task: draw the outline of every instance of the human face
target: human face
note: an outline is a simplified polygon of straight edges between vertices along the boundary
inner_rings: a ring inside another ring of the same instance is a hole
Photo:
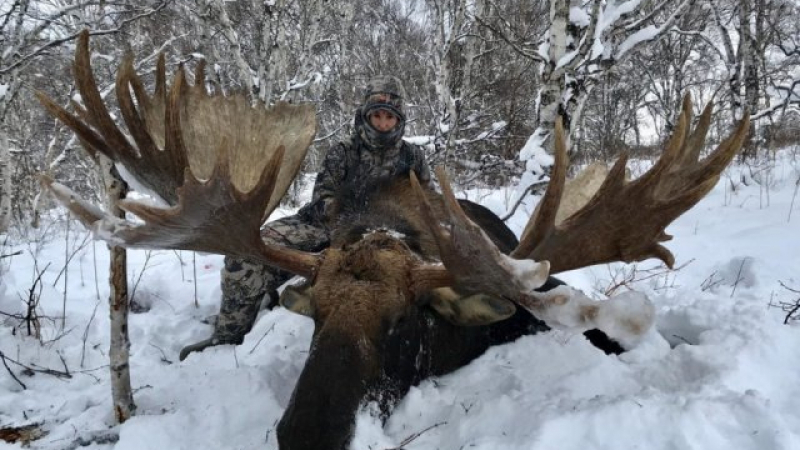
[[[373,128],[380,132],[387,132],[393,129],[398,124],[398,118],[392,113],[386,110],[378,109],[369,114],[369,121]]]

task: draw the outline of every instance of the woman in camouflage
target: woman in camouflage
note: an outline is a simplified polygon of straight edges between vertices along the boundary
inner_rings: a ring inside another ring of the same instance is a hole
[[[263,239],[305,251],[317,252],[329,246],[331,225],[335,220],[338,203],[345,195],[348,200],[361,198],[373,186],[391,179],[408,176],[409,171],[413,170],[421,182],[430,182],[430,172],[421,149],[402,141],[406,120],[403,108],[404,91],[399,80],[390,76],[375,77],[366,87],[362,105],[356,112],[354,132],[349,138],[334,145],[328,152],[316,180],[311,201],[296,214],[270,222],[262,230]],[[185,347],[180,354],[181,361],[192,352],[222,344],[240,344],[253,325],[262,303],[271,308],[277,305],[278,299],[277,289],[290,278],[291,274],[266,265],[238,258],[226,257],[221,275],[222,303],[212,336],[197,343]]]

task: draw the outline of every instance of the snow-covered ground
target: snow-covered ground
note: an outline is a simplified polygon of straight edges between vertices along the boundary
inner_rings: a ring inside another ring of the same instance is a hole
[[[738,182],[747,168],[733,167],[708,197],[668,229],[676,238],[667,245],[676,255],[678,270],[667,272],[652,260],[635,265],[597,266],[563,275],[570,284],[599,299],[609,287],[625,284],[648,295],[657,307],[656,332],[635,350],[620,356],[606,356],[580,336],[557,331],[528,337],[491,350],[465,368],[412,389],[383,427],[366,407],[359,415],[353,449],[532,449],[600,449],[729,450],[800,449],[800,320],[784,326],[785,312],[775,305],[800,300],[800,199],[793,201],[800,170],[800,154],[788,151],[781,153],[775,166],[758,174],[770,180],[745,186]],[[263,313],[243,345],[212,348],[178,363],[177,353],[183,346],[208,336],[212,328],[201,321],[218,310],[220,257],[187,253],[130,251],[130,279],[136,302],[150,307],[148,311],[131,315],[131,372],[138,410],[136,416],[111,432],[119,437],[114,443],[87,445],[86,449],[145,450],[276,449],[275,428],[305,360],[312,329],[311,320],[280,309]],[[85,232],[73,226],[67,242],[61,229],[39,242],[4,247],[3,253],[21,250],[21,255],[1,260],[0,311],[7,314],[25,313],[23,303],[39,271],[44,271],[40,292],[41,340],[29,337],[17,318],[0,315],[0,346],[9,368],[0,367],[0,428],[39,423],[48,434],[30,445],[41,450],[75,448],[76,442],[113,427],[108,367],[107,254],[103,243],[84,242]],[[472,192],[468,194],[499,213],[507,209],[508,192]],[[13,360],[33,368],[69,372],[70,378],[41,372],[30,375]],[[525,206],[510,222],[517,233],[530,207]],[[61,274],[65,258],[74,253],[66,271]],[[67,312],[63,328],[60,317],[64,304]],[[0,442],[0,449],[21,447]]]

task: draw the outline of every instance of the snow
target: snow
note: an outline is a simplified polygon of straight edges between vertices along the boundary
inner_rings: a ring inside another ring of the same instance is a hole
[[[800,166],[796,150],[779,153],[767,196],[759,184],[741,185],[738,180],[747,167],[732,167],[706,199],[680,218],[667,231],[676,237],[666,245],[676,254],[678,270],[627,282],[636,290],[621,295],[650,299],[656,324],[635,349],[620,356],[606,356],[576,332],[561,330],[522,338],[513,343],[492,348],[473,363],[452,374],[420,383],[401,401],[384,427],[368,405],[358,414],[353,450],[384,449],[401,445],[406,449],[642,449],[763,450],[800,448],[800,320],[784,326],[785,311],[769,305],[797,301],[800,295],[785,288],[800,289],[800,202],[791,203]],[[176,356],[183,346],[208,336],[212,328],[202,321],[219,308],[221,257],[192,253],[131,251],[129,255],[131,286],[136,301],[151,309],[130,316],[131,370],[137,416],[110,431],[120,434],[116,443],[87,445],[88,450],[276,449],[275,428],[306,359],[313,321],[280,308],[263,313],[242,345],[214,347],[180,362]],[[49,434],[30,445],[36,449],[65,449],[76,440],[113,427],[108,366],[107,255],[104,244],[85,240],[85,231],[65,233],[56,224],[32,239],[2,248],[3,255],[22,249],[23,255],[0,260],[0,312],[19,314],[38,271],[44,270],[40,305],[42,342],[28,336],[17,319],[0,314],[0,350],[8,358],[30,366],[71,372],[69,378],[40,373],[30,376],[9,360],[9,367],[26,386],[25,390],[0,366],[0,428],[39,422]],[[613,263],[562,274],[565,281],[594,299],[629,273],[632,266]],[[499,214],[509,207],[508,191],[482,192],[482,203]],[[534,205],[524,203],[509,223],[519,233]],[[659,273],[659,262],[640,262],[637,273]],[[66,283],[66,316],[63,332],[60,317]],[[75,254],[65,273],[60,275],[66,254]],[[20,444],[0,444],[0,449],[20,449]]]
[[[554,158],[544,149],[543,144],[547,138],[547,133],[540,129],[529,137],[526,143],[520,151],[520,159],[524,161],[535,161],[540,167],[545,166],[551,166],[554,162]],[[541,169],[537,171],[541,173]]]
[[[660,28],[650,25],[632,34],[623,41],[619,46],[616,53],[617,58],[620,58],[630,50],[638,45],[642,42],[652,40],[659,36],[662,30]]]
[[[581,8],[577,7],[571,7],[569,11],[569,22],[573,24],[577,25],[581,27],[588,27],[591,22],[591,18],[588,13]]]
[[[593,329],[600,329],[627,349],[633,349],[648,335],[652,335],[655,311],[652,303],[642,292],[628,291],[616,295],[605,301],[597,301],[587,296],[577,289],[567,286],[560,286],[545,293],[535,295],[538,299],[543,301],[541,306],[529,309],[532,313],[545,322],[552,328],[576,333]]]
[[[413,145],[421,146],[425,147],[428,146],[432,146],[434,141],[434,136],[409,136],[403,138],[403,140]]]

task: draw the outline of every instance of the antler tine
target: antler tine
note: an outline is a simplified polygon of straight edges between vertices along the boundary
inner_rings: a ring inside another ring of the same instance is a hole
[[[420,205],[420,209],[427,223],[438,223],[438,219],[435,214],[425,192],[422,188],[415,173],[411,170],[410,175],[410,180],[412,188]],[[437,243],[445,241],[450,234],[440,226],[431,226],[431,232],[433,233]],[[439,174],[438,168],[435,168],[437,175]]]
[[[673,133],[667,141],[666,146],[661,155],[652,168],[641,177],[633,182],[646,186],[658,184],[666,174],[672,170],[674,165],[682,159],[682,153],[686,139],[688,128],[691,124],[691,101],[685,101],[680,115]]]
[[[153,97],[156,99],[163,100],[166,98],[167,91],[166,84],[166,57],[164,53],[160,53],[157,61],[156,70],[156,85]]]
[[[710,127],[713,108],[713,102],[710,101],[706,106],[699,118],[694,130],[688,138],[685,144],[686,148],[683,154],[683,158],[681,164],[686,164],[692,161],[697,161],[704,146],[707,134]]]
[[[198,64],[197,86],[187,84],[182,66],[176,73],[173,84],[167,89],[164,56],[160,56],[157,66],[155,94],[149,97],[134,69],[131,55],[126,57],[119,69],[116,86],[121,111],[132,137],[132,142],[115,125],[98,91],[91,70],[87,33],[82,33],[75,59],[76,80],[87,108],[78,107],[75,114],[69,113],[41,94],[43,106],[73,129],[90,152],[102,152],[121,164],[144,184],[170,203],[170,208],[161,208],[124,200],[119,205],[143,219],[145,224],[128,222],[108,215],[80,199],[65,187],[46,179],[42,182],[88,226],[100,237],[118,245],[138,247],[194,250],[256,259],[303,276],[313,275],[318,259],[316,255],[262,244],[259,227],[277,205],[299,170],[317,127],[313,106],[279,103],[271,108],[255,108],[241,98],[207,94],[204,87],[202,62]]]
[[[519,244],[511,254],[513,257],[529,254],[535,246],[539,242],[550,232],[554,229],[556,222],[556,216],[560,205],[565,183],[568,163],[566,139],[564,132],[562,118],[558,117],[555,124],[554,135],[554,153],[555,159],[547,189],[541,201],[541,205],[537,214],[530,219],[526,225]]]
[[[99,208],[83,200],[69,189],[57,182],[51,177],[45,174],[40,174],[39,179],[40,183],[51,192],[56,199],[63,205],[67,207],[72,214],[83,224],[93,224],[106,217],[112,217]]]
[[[735,132],[706,161],[699,163],[697,159],[709,125],[711,109],[706,107],[695,130],[690,132],[691,100],[687,95],[677,126],[660,159],[645,175],[629,183],[624,182],[624,157],[620,158],[603,186],[589,203],[580,211],[565,221],[527,256],[536,260],[547,259],[551,261],[553,273],[599,263],[615,261],[631,262],[656,257],[671,267],[674,263],[674,255],[658,242],[670,239],[664,230],[670,223],[693,206],[716,184],[720,173],[740,148],[745,134],[746,116]]]
[[[719,180],[721,173],[736,155],[743,144],[749,130],[749,115],[746,115],[740,122],[736,130],[718,146],[716,150],[701,163],[695,160],[688,163],[684,169],[686,173],[681,176],[676,176],[672,184],[672,191],[662,190],[658,192],[665,198],[669,198],[673,204],[666,207],[678,214],[682,213],[681,205],[688,204],[694,205],[708,193],[716,184]],[[694,188],[675,193],[676,187],[679,183],[683,183],[696,186]]]
[[[195,74],[194,87],[200,92],[204,94],[206,93],[205,86],[205,75],[206,59],[200,59],[197,64],[195,70]]]
[[[444,266],[438,265],[422,265],[417,268],[412,276],[413,290],[418,293],[422,293],[435,288],[450,286],[454,283],[454,279],[451,274]],[[449,237],[449,233],[440,226],[438,226],[438,220],[429,201],[425,192],[421,186],[415,173],[411,170],[410,179],[412,189],[415,195],[426,223],[430,224],[429,228],[441,252],[443,245]]]
[[[578,211],[558,224],[554,222],[563,188],[566,165],[566,148],[562,127],[557,123],[555,134],[556,158],[551,182],[537,217],[529,221],[520,244],[512,254],[513,258],[544,263],[527,270],[520,270],[521,261],[512,260],[500,254],[477,227],[460,213],[443,171],[437,170],[443,192],[446,219],[444,225],[440,224],[418,188],[417,196],[439,246],[442,261],[458,286],[505,297],[525,306],[531,287],[536,287],[548,261],[550,272],[555,273],[601,263],[617,261],[632,262],[654,257],[673,267],[674,255],[660,243],[672,238],[664,231],[669,224],[703,198],[716,183],[721,172],[740,149],[748,130],[749,118],[745,116],[731,135],[704,161],[697,160],[710,124],[711,106],[705,108],[695,128],[691,129],[692,103],[687,95],[675,131],[669,140],[661,157],[647,173],[632,182],[625,182],[627,154],[621,155],[594,196]]]
[[[129,87],[132,87],[140,105],[148,106],[149,101],[144,93],[144,88],[140,79],[136,76],[133,64],[133,54],[127,53],[124,58],[118,70],[115,87],[121,113],[130,133],[137,145],[140,155],[147,160],[157,157],[159,150],[151,135],[147,132],[146,123],[140,115],[131,96]]]
[[[148,111],[151,107],[151,102],[149,97],[146,92],[144,85],[139,77],[136,73],[133,64],[133,57],[129,53],[130,61],[124,61],[120,68],[120,72],[124,72],[125,80],[124,89],[121,89],[124,94],[129,94],[128,88],[132,89],[140,110]],[[164,54],[162,53],[158,56],[157,71],[162,70],[165,63]],[[120,88],[117,86],[117,95],[120,96]],[[159,78],[157,74],[156,78]],[[137,110],[137,116],[139,115]]]
[[[103,139],[82,120],[69,112],[56,103],[46,95],[40,91],[36,91],[35,94],[38,100],[49,113],[75,132],[84,147],[93,159],[98,152],[102,153],[101,149],[106,145]]]
[[[82,30],[77,43],[74,66],[75,78],[77,84],[92,126],[99,130],[107,144],[97,149],[114,160],[135,158],[135,151],[131,146],[127,139],[117,127],[110,115],[99,92],[91,67],[91,59],[89,49],[89,30]]]
[[[188,165],[187,152],[182,132],[181,121],[181,100],[187,89],[186,84],[186,80],[183,66],[181,65],[174,77],[173,84],[166,103],[165,120],[166,129],[165,132],[165,149],[171,160],[170,167],[185,167]]]
[[[135,72],[132,55],[128,53],[119,68],[116,81],[116,91],[121,113],[129,131],[138,148],[138,154],[128,153],[120,154],[118,159],[141,182],[150,188],[168,203],[175,204],[177,200],[176,191],[183,182],[183,176],[188,164],[185,147],[169,146],[168,134],[162,138],[162,127],[155,124],[152,117],[148,124],[147,112],[152,110],[163,115],[164,104],[155,96],[152,101],[147,95],[141,80]],[[160,57],[158,72],[163,70]],[[131,89],[136,97],[136,104],[131,96]],[[169,112],[170,106],[168,102],[165,109]],[[157,85],[163,83],[158,80]]]
[[[411,180],[421,210],[438,246],[440,258],[445,268],[433,265],[421,265],[414,273],[416,290],[421,290],[456,284],[460,288],[468,291],[489,293],[517,302],[526,306],[531,306],[530,299],[520,294],[529,292],[544,284],[548,277],[549,265],[547,261],[536,263],[528,261],[517,261],[503,254],[477,224],[468,218],[456,200],[444,168],[438,166],[435,171],[442,189],[443,212],[445,217],[443,224],[437,216],[412,171]]]

